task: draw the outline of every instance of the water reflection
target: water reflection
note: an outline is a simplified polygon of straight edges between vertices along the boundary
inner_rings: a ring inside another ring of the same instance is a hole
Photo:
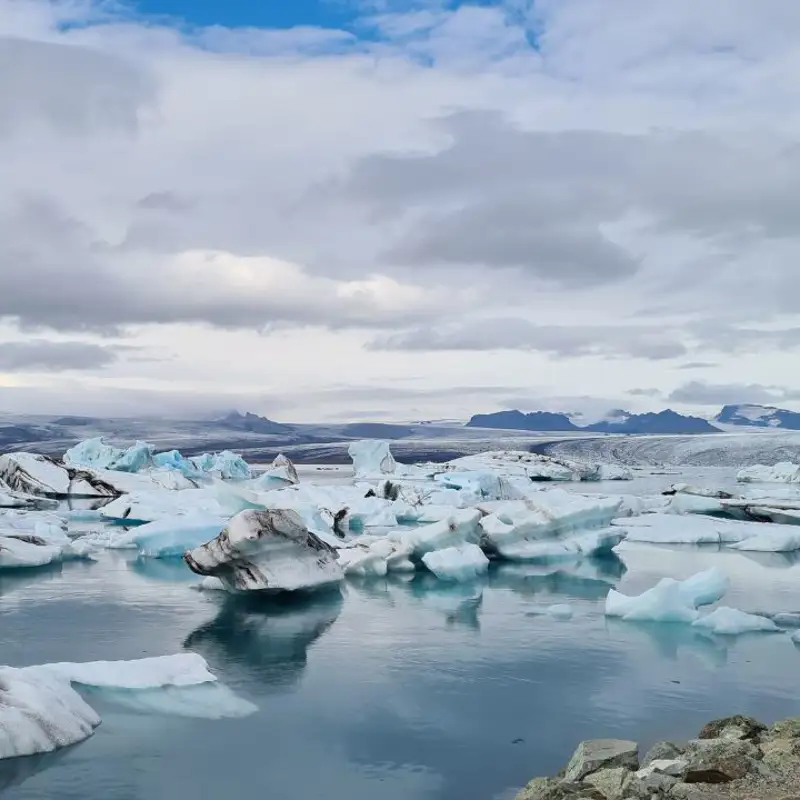
[[[604,598],[625,573],[627,568],[622,560],[616,554],[602,558],[587,559],[577,562],[571,562],[562,566],[519,563],[498,563],[489,573],[489,585],[493,588],[505,588],[517,593],[527,595],[545,594],[569,596],[582,599],[595,600]]]
[[[335,622],[342,610],[342,594],[337,590],[300,597],[280,597],[260,598],[225,596],[215,618],[194,630],[184,641],[184,647],[200,654],[213,666],[223,670],[227,676],[240,672],[242,677],[283,689],[295,685],[301,678],[307,663],[307,651]]]
[[[722,667],[728,662],[729,650],[734,641],[729,637],[708,636],[704,631],[687,624],[629,621],[606,617],[605,622],[606,630],[615,637],[626,638],[633,634],[646,636],[660,659],[677,662],[683,651],[690,651],[699,656],[708,664],[715,667]]]
[[[64,748],[53,752],[38,755],[0,760],[0,794],[20,785],[35,775],[53,766],[69,752],[80,745],[74,747]]]
[[[176,583],[199,583],[199,577],[190,571],[182,558],[168,559],[158,559],[139,556],[129,561],[128,566],[130,570],[146,578],[161,581]]]
[[[14,591],[25,587],[33,583],[38,583],[56,579],[62,574],[63,564],[59,562],[36,567],[10,569],[4,570],[0,568],[0,598]]]

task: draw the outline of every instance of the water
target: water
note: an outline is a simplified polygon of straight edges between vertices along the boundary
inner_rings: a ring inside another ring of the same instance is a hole
[[[306,604],[252,604],[193,589],[194,578],[180,562],[138,561],[132,554],[103,553],[96,564],[73,563],[51,571],[0,577],[3,662],[16,666],[62,660],[130,659],[191,649],[203,655],[225,683],[260,708],[247,719],[214,721],[135,713],[96,693],[90,698],[104,722],[91,740],[54,756],[0,763],[4,799],[153,800],[181,797],[341,798],[345,800],[497,800],[510,797],[531,777],[560,769],[580,739],[614,735],[638,739],[644,746],[659,738],[689,738],[710,718],[735,712],[750,713],[766,721],[800,713],[800,655],[786,635],[757,635],[727,640],[705,636],[681,625],[637,625],[603,618],[603,600],[611,584],[637,593],[667,574],[681,578],[715,564],[731,577],[733,588],[724,602],[749,611],[800,611],[800,564],[788,556],[623,545],[621,561],[585,562],[574,571],[547,575],[531,565],[501,565],[475,586],[448,588],[431,577],[347,583],[346,590]],[[536,613],[554,603],[571,603],[575,617],[561,621]]]

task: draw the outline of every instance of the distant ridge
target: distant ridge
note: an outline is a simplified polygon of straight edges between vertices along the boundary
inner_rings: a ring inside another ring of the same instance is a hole
[[[538,411],[525,414],[517,410],[475,415],[467,422],[466,427],[514,430],[541,431],[577,431],[581,429],[573,423],[566,414]]]
[[[471,417],[466,427],[477,427],[497,429],[555,432],[579,431],[626,434],[681,434],[688,435],[718,433],[722,431],[702,418],[680,414],[670,409],[655,413],[634,414],[620,409],[614,409],[604,420],[585,426],[576,426],[566,414],[547,412],[537,412],[525,413],[515,410],[484,414],[478,414]]]
[[[272,434],[288,433],[293,430],[292,426],[276,422],[267,418],[248,412],[243,414],[235,410],[214,421],[218,425],[231,429],[245,431],[253,433]]]

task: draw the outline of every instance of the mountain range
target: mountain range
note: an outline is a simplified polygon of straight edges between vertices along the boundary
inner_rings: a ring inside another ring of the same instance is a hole
[[[681,414],[670,409],[654,413],[635,414],[621,409],[613,409],[602,420],[583,425],[576,424],[579,415],[541,411],[526,413],[516,410],[474,415],[467,423],[467,427],[538,432],[581,432],[628,434],[713,434],[736,427],[800,430],[800,413],[774,407],[749,404],[727,405],[710,421],[704,418]]]

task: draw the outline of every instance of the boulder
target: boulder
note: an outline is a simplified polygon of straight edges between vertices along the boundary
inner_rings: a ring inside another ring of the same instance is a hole
[[[793,766],[800,766],[800,738],[776,738],[764,742],[759,746],[764,764],[770,769],[781,771]]]
[[[535,778],[516,796],[515,800],[608,800],[597,788],[580,783],[572,782],[564,782],[550,778]]]
[[[703,739],[733,738],[738,739],[754,739],[767,730],[766,726],[752,717],[741,715],[734,716],[718,719],[707,723],[700,732],[698,738]]]
[[[594,787],[600,791],[603,796],[609,800],[621,800],[626,796],[628,784],[630,783],[632,774],[630,770],[624,767],[616,767],[614,768],[602,769],[589,775],[584,779],[584,783]]]
[[[686,746],[672,742],[666,741],[661,741],[653,745],[647,752],[641,761],[641,769],[649,766],[653,761],[672,760],[679,758],[686,750]]]
[[[241,592],[259,591],[266,592],[306,591],[330,586],[343,581],[343,572],[337,560],[337,551],[309,530],[295,511],[283,509],[263,510],[248,509],[237,514],[216,538],[184,554],[184,559],[192,571],[200,575],[218,577],[228,591]]]
[[[658,760],[652,761],[646,766],[637,771],[636,776],[640,778],[645,778],[652,774],[661,774],[678,778],[682,777],[686,770],[689,763],[684,759],[668,759]]]
[[[622,767],[632,770],[638,769],[638,744],[634,741],[610,739],[585,740],[578,746],[567,767],[565,777],[566,781],[580,781],[588,775],[603,769]]]
[[[776,723],[767,731],[765,739],[800,739],[800,717],[794,717]]]

